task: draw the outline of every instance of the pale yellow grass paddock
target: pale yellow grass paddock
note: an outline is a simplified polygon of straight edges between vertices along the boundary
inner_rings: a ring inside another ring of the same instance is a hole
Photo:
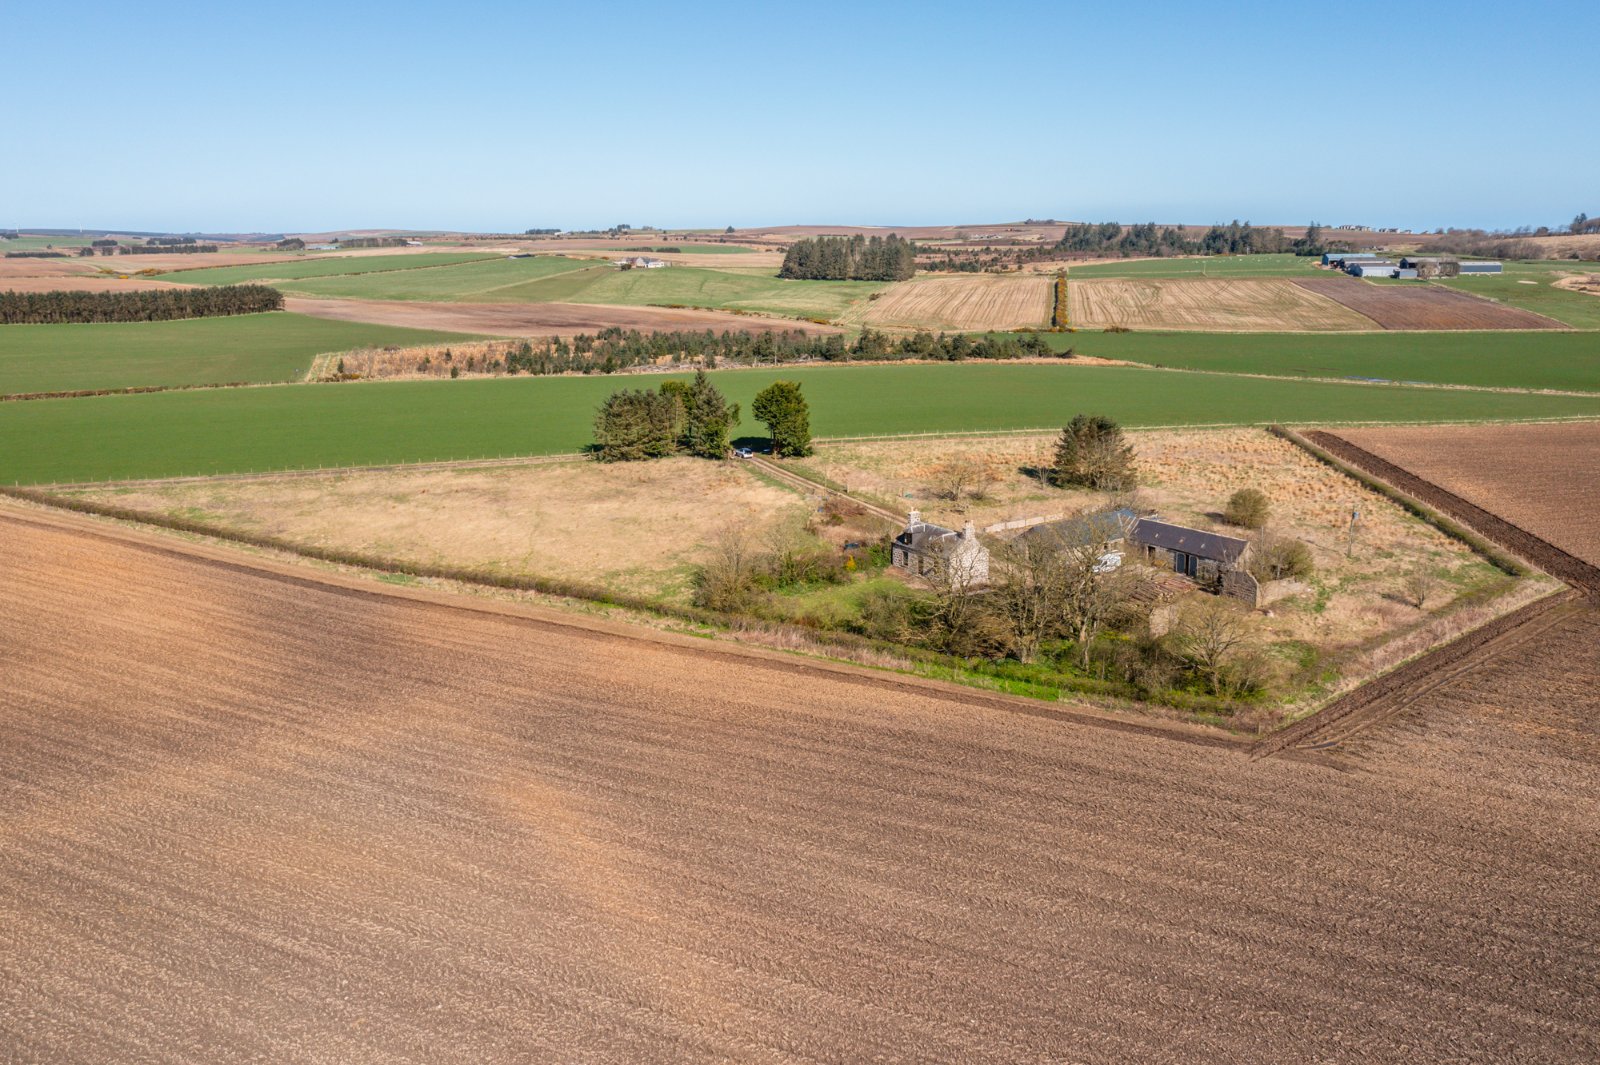
[[[1378,329],[1374,321],[1287,279],[1271,278],[1226,279],[1220,278],[1130,278],[1070,280],[1069,307],[1072,325],[1088,328],[1123,327],[1138,329],[1226,331],[1357,331]]]
[[[1052,312],[1052,279],[1038,275],[965,274],[923,277],[892,286],[875,299],[860,304],[849,313],[854,322],[880,328],[910,328],[953,331],[999,330],[1047,326]]]

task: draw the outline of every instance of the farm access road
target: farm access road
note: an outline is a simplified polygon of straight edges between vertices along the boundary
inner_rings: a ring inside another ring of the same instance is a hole
[[[1367,733],[1354,772],[1284,759],[1250,760],[1234,745],[1017,709],[1006,700],[655,634],[429,593],[385,594],[332,576],[84,519],[0,505],[0,1046],[19,1061],[626,1061],[1594,1061],[1600,1054],[1596,839],[1600,837],[1600,645],[1539,661],[1542,677],[1483,675],[1439,689],[1413,720]]]

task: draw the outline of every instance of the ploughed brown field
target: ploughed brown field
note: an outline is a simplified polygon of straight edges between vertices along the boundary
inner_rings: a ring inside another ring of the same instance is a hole
[[[1467,500],[1593,565],[1600,566],[1600,422],[1517,425],[1340,429],[1337,435]]]
[[[614,326],[645,331],[698,330],[708,329],[760,332],[791,330],[820,334],[842,332],[838,327],[714,311],[615,305],[551,303],[473,304],[413,301],[340,299],[308,299],[286,297],[285,309],[299,314],[336,320],[508,336],[570,336]]]
[[[1420,281],[1413,284],[1380,285],[1344,276],[1294,278],[1295,284],[1337,302],[1370,319],[1385,330],[1497,330],[1566,328],[1564,324],[1546,317],[1469,294]]]
[[[1364,736],[1358,757],[1341,771],[1297,757],[1253,760],[1236,745],[915,682],[512,605],[406,592],[9,505],[0,510],[0,1046],[16,1061],[1110,1062],[1465,1061],[1591,1062],[1599,1058],[1600,624],[1577,614],[1563,640],[1442,685],[1399,724]]]

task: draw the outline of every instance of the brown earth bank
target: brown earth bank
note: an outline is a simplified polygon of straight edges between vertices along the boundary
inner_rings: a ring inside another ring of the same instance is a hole
[[[1471,330],[1566,329],[1564,324],[1544,316],[1425,282],[1403,285],[1381,285],[1341,276],[1294,278],[1294,284],[1324,296],[1372,320],[1385,330]]]
[[[295,313],[336,320],[509,336],[571,336],[612,327],[645,331],[698,330],[765,332],[792,330],[816,334],[842,333],[838,327],[749,315],[687,309],[563,303],[472,304],[378,300],[334,299],[310,299],[287,297],[284,308]]]
[[[1600,626],[1586,613],[1562,643],[1441,688],[1394,727],[1367,734],[1349,771],[1027,714],[984,700],[710,648],[646,641],[554,621],[334,586],[150,544],[82,522],[7,512],[0,591],[0,811],[0,1046],[23,1061],[1151,1061],[1594,1061],[1600,1052],[1596,839],[1600,832]]]
[[[1600,422],[1490,426],[1449,426],[1342,430],[1335,436],[1456,496],[1513,527],[1521,536],[1541,539],[1592,567],[1600,566]],[[1551,573],[1570,579],[1557,560],[1532,558]],[[1589,583],[1600,594],[1600,581],[1583,573],[1577,583]]]

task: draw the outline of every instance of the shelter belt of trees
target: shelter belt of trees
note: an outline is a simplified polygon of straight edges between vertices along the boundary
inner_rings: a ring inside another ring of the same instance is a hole
[[[67,291],[34,292],[0,291],[0,324],[103,323],[157,321],[246,314],[282,310],[284,297],[278,290],[259,284],[161,291],[111,292]]]

